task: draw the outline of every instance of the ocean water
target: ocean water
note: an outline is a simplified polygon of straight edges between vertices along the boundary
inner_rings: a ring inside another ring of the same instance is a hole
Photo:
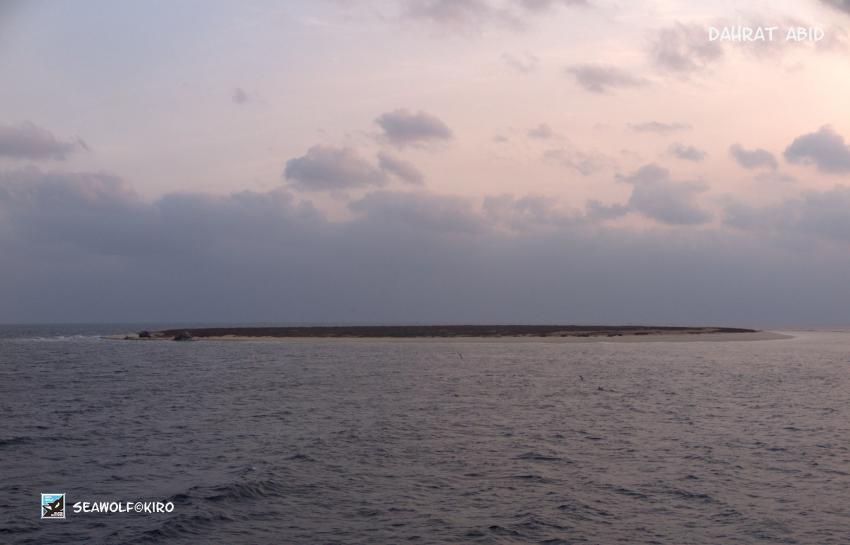
[[[847,544],[850,532],[850,332],[799,332],[793,339],[747,342],[632,343],[465,342],[461,341],[131,342],[100,340],[113,327],[20,327],[0,328],[0,543],[244,543],[365,544],[430,543]],[[173,501],[172,513],[74,514],[70,505],[80,500]],[[41,492],[66,492],[66,520],[39,520]]]

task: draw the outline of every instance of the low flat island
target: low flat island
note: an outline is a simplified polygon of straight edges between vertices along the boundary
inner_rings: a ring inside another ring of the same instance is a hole
[[[390,325],[372,326],[359,325],[355,326],[233,327],[216,327],[169,329],[149,332],[145,331],[122,337],[126,340],[266,340],[299,339],[494,339],[585,341],[589,340],[622,341],[675,340],[761,340],[782,338],[786,336],[752,329],[721,327],[648,326],[538,325]]]

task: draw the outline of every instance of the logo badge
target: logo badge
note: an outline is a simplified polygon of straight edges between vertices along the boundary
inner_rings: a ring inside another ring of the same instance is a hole
[[[65,519],[65,493],[41,493],[41,519]]]

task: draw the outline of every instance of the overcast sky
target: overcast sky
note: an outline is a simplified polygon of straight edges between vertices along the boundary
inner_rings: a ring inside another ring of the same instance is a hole
[[[205,322],[517,322],[705,324],[770,326],[850,324],[850,4],[843,0],[749,1],[470,0],[160,1],[12,1],[0,4],[0,302],[0,322],[198,321]],[[773,42],[711,42],[710,26],[778,27]],[[822,29],[822,41],[788,41],[788,27]]]

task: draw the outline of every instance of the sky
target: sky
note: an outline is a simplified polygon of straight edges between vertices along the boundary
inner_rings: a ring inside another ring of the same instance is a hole
[[[845,0],[748,1],[479,0],[151,1],[146,2],[6,0],[0,11],[0,322],[441,323],[642,323],[773,327],[850,325],[850,57],[850,4]],[[711,29],[774,28],[773,41],[711,40]]]

